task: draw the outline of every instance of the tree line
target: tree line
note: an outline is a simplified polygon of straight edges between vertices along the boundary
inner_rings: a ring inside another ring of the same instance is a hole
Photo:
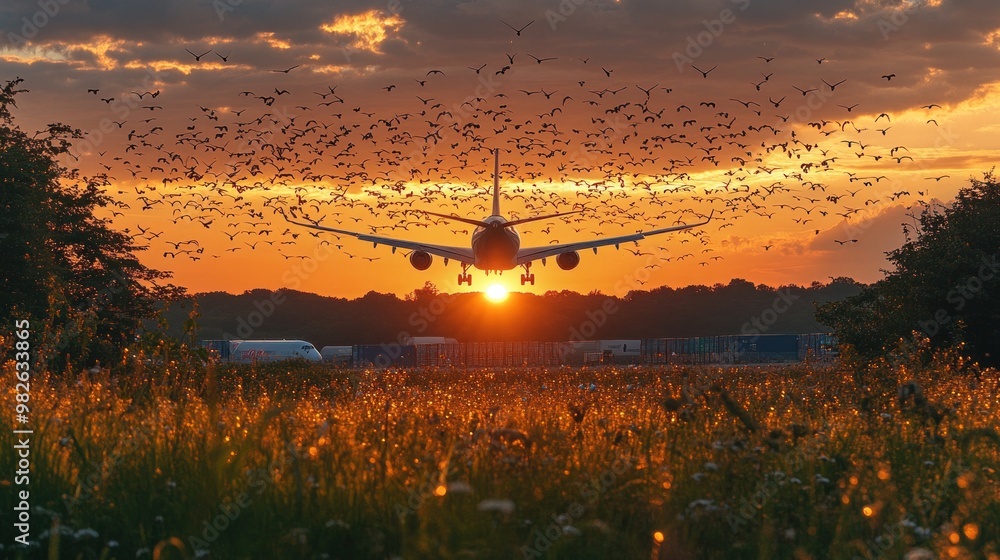
[[[513,293],[501,304],[490,303],[480,292],[445,294],[429,283],[402,298],[373,291],[352,300],[289,290],[252,290],[236,295],[220,292],[198,294],[175,303],[166,315],[171,328],[177,328],[197,305],[198,338],[206,339],[285,338],[306,340],[320,347],[327,345],[347,345],[392,342],[408,336],[438,336],[454,338],[463,342],[492,341],[557,341],[593,339],[628,339],[745,334],[770,334],[827,332],[831,329],[815,320],[816,306],[859,294],[864,286],[846,277],[822,285],[770,287],[735,278],[727,284],[633,291],[621,297],[606,295],[598,291],[585,294],[568,291],[551,291],[541,294]]]

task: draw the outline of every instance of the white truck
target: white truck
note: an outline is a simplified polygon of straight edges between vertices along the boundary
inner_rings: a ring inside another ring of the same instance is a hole
[[[353,346],[325,346],[319,351],[324,362],[336,364],[349,364],[352,362],[353,354]]]
[[[230,345],[230,361],[236,363],[272,362],[299,358],[314,362],[322,362],[322,356],[312,344],[302,340],[231,340]]]

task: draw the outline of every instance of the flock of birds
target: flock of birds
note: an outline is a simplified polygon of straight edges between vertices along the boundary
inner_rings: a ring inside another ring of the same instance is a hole
[[[860,102],[828,103],[801,122],[796,111],[812,98],[850,98],[851,79],[834,75],[811,76],[794,85],[777,85],[782,66],[779,56],[747,56],[759,78],[728,97],[709,98],[678,75],[642,83],[620,82],[612,65],[526,52],[505,52],[494,59],[461,67],[427,68],[388,80],[376,91],[353,91],[355,83],[301,86],[308,62],[259,71],[276,75],[264,87],[232,92],[231,97],[195,107],[174,103],[169,89],[105,93],[99,86],[85,91],[97,103],[127,99],[134,110],[116,124],[120,146],[100,145],[89,155],[116,193],[112,217],[131,223],[126,231],[167,258],[206,259],[272,247],[286,259],[309,259],[299,240],[309,235],[353,258],[376,261],[389,252],[288,224],[283,216],[361,232],[434,242],[431,226],[446,226],[453,236],[471,234],[467,228],[424,214],[425,210],[479,218],[488,214],[492,170],[490,149],[501,147],[501,182],[505,213],[515,218],[572,210],[581,212],[524,230],[526,242],[566,242],[593,236],[615,235],[702,218],[713,210],[716,218],[709,226],[686,231],[655,253],[663,262],[691,260],[705,267],[723,258],[711,236],[744,220],[767,224],[777,217],[815,235],[841,221],[863,218],[876,205],[927,197],[928,190],[917,184],[893,191],[890,175],[895,166],[913,166],[915,154],[892,140],[892,114],[859,109]],[[576,80],[538,85],[538,67],[556,69]],[[693,68],[699,86],[717,77],[720,65]],[[187,51],[197,64],[213,54],[225,64],[233,53]],[[512,44],[531,26],[501,22],[515,32]],[[859,174],[857,167],[883,166],[885,173]],[[819,75],[831,66],[823,57],[815,60]],[[860,240],[846,235],[834,243],[851,246]],[[653,254],[650,246],[632,250],[637,256]],[[897,76],[889,72],[876,79],[887,84]],[[164,229],[148,225],[166,220],[175,225]],[[759,245],[764,252],[774,247],[774,240]],[[938,124],[929,113],[927,127]],[[936,183],[950,176],[927,177]],[[941,109],[931,102],[923,110]]]

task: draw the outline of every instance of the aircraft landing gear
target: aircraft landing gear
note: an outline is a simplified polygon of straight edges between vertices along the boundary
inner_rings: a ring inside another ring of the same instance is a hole
[[[520,276],[521,285],[523,286],[527,283],[534,285],[535,281],[535,277],[533,273],[530,273],[530,262],[524,265],[525,269],[525,273]]]
[[[472,282],[472,278],[470,274],[467,273],[467,267],[463,265],[463,272],[458,275],[458,285],[460,286],[464,283],[471,286]]]

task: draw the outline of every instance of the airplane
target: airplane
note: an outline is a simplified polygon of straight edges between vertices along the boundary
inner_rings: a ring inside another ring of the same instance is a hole
[[[410,264],[416,269],[422,271],[429,268],[435,255],[443,258],[446,266],[451,259],[460,262],[463,270],[458,277],[458,284],[472,284],[472,278],[468,271],[470,267],[496,274],[522,266],[525,271],[520,277],[521,285],[534,284],[535,277],[530,268],[533,261],[540,260],[544,266],[548,257],[555,256],[556,263],[562,270],[571,270],[580,263],[579,251],[592,248],[596,255],[598,247],[639,241],[650,236],[693,228],[707,224],[712,219],[712,213],[702,222],[678,225],[649,231],[585,241],[555,244],[543,246],[522,248],[520,237],[514,226],[536,221],[545,220],[581,212],[580,210],[519,219],[509,221],[500,215],[499,149],[495,149],[493,196],[492,214],[482,220],[424,211],[425,214],[477,226],[472,234],[471,247],[455,247],[416,242],[360,233],[318,225],[318,221],[314,223],[296,221],[284,216],[287,221],[303,227],[354,237],[362,241],[371,242],[376,248],[379,244],[390,246],[394,253],[397,248],[411,250],[409,257]]]

